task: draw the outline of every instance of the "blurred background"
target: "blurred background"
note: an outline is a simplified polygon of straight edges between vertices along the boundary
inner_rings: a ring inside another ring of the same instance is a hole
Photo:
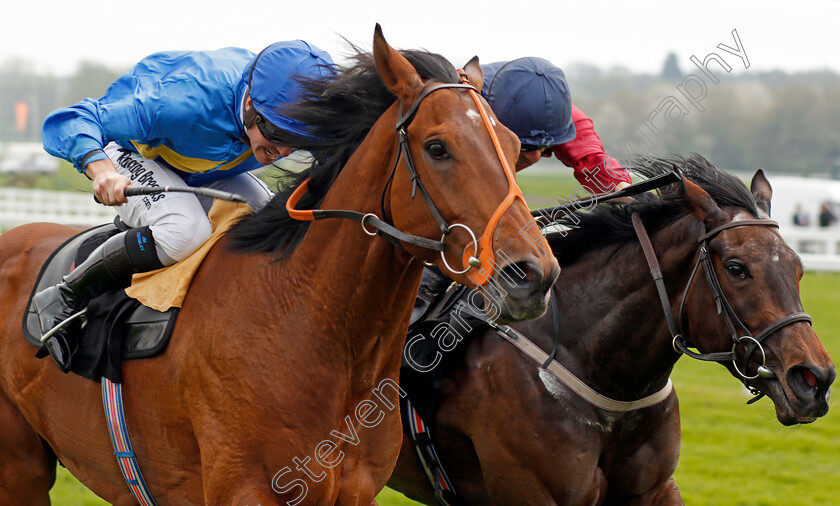
[[[478,5],[431,1],[416,5],[383,1],[297,3],[293,5],[257,0],[245,4],[196,7],[157,0],[144,1],[143,7],[86,0],[72,4],[50,1],[5,4],[0,22],[0,186],[32,186],[38,175],[56,172],[61,165],[40,150],[40,127],[48,112],[87,97],[100,97],[114,79],[146,55],[160,50],[244,47],[256,52],[276,40],[302,38],[330,52],[339,63],[350,53],[349,42],[369,50],[374,24],[380,22],[391,45],[402,48],[423,48],[443,54],[458,66],[477,54],[484,63],[526,56],[541,56],[566,70],[574,103],[593,120],[608,152],[627,166],[637,154],[701,153],[718,165],[745,175],[762,166],[769,174],[836,180],[840,176],[840,62],[835,53],[840,44],[840,4],[837,0],[710,2],[652,1],[531,2],[526,5],[490,0]],[[807,183],[784,193],[775,204],[782,224],[792,226],[796,212],[799,226],[815,228],[836,226],[840,186]],[[56,180],[55,187],[88,189],[86,179]],[[542,162],[531,171],[565,172],[561,165]],[[826,247],[809,244],[803,251],[828,253]],[[806,198],[794,194],[806,188],[819,192]],[[54,184],[42,177],[38,185]]]
[[[387,40],[396,48],[422,48],[441,53],[459,67],[476,54],[486,63],[528,56],[543,56],[566,71],[574,103],[591,118],[608,152],[629,167],[634,156],[698,153],[748,180],[758,167],[764,168],[774,188],[773,210],[786,240],[800,253],[808,270],[801,286],[805,310],[813,313],[814,326],[836,361],[840,355],[840,319],[835,308],[840,292],[840,101],[840,0],[705,2],[664,1],[508,2],[489,0],[480,3],[383,1],[252,2],[197,6],[156,0],[136,4],[87,0],[72,2],[43,1],[5,3],[0,14],[0,232],[23,222],[39,220],[94,224],[107,221],[114,211],[93,204],[88,181],[65,162],[49,157],[40,146],[40,127],[48,112],[87,97],[100,97],[112,81],[146,55],[160,50],[203,49],[237,46],[256,52],[278,40],[301,38],[330,52],[339,64],[350,52],[348,41],[368,51],[375,22],[381,23]],[[833,411],[812,425],[791,429],[779,426],[766,399],[748,408],[740,385],[718,366],[680,360],[674,375],[683,413],[683,448],[676,478],[688,504],[836,504],[840,480],[840,417]],[[570,198],[578,185],[560,162],[545,159],[518,175],[529,204],[537,208]],[[53,497],[55,504],[103,504],[62,469]],[[386,490],[378,499],[382,505],[407,503],[397,494]]]

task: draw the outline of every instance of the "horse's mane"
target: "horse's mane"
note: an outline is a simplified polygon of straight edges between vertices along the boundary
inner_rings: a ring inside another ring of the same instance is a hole
[[[680,193],[678,183],[661,188],[658,194],[646,193],[636,198],[636,202],[631,204],[613,204],[606,202],[597,205],[592,209],[564,215],[558,222],[568,228],[564,233],[552,233],[547,236],[550,246],[562,265],[568,265],[587,253],[611,245],[635,241],[636,236],[631,220],[631,213],[638,212],[649,232],[688,214],[689,210]],[[694,154],[687,157],[656,158],[646,157],[635,160],[633,172],[647,178],[663,174],[678,169],[682,177],[686,178],[697,184],[711,196],[719,206],[742,208],[757,217],[758,212],[753,195],[741,180],[717,167],[700,155]]]
[[[395,102],[396,98],[385,86],[376,69],[373,54],[360,52],[355,46],[351,46],[354,53],[346,65],[332,67],[332,74],[328,78],[300,80],[303,90],[300,101],[283,109],[285,116],[306,126],[311,137],[297,139],[296,148],[308,151],[314,156],[310,167],[300,172],[294,172],[277,167],[278,193],[262,210],[245,218],[229,231],[230,243],[233,248],[251,252],[279,253],[281,258],[291,253],[304,235],[310,222],[291,219],[285,208],[286,202],[294,190],[306,179],[310,179],[308,191],[296,206],[300,209],[312,209],[319,205],[344,165],[361,143],[380,116]],[[457,72],[450,62],[440,55],[422,50],[399,51],[412,64],[423,79],[451,83],[459,82]]]

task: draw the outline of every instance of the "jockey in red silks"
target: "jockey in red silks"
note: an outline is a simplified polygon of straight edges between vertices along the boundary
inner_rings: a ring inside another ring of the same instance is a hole
[[[522,144],[516,165],[517,172],[535,163],[541,158],[554,155],[566,165],[573,168],[575,178],[591,193],[605,193],[621,189],[631,183],[630,176],[617,160],[606,154],[600,139],[594,129],[592,120],[572,104],[568,85],[563,71],[545,59],[534,57],[525,57],[514,60],[480,65],[485,76],[481,93],[488,102],[499,120],[516,134]],[[424,272],[412,318],[412,322],[437,301],[452,281],[435,269],[426,268]]]
[[[542,157],[549,157],[553,154],[566,165],[573,168],[576,179],[592,193],[603,193],[620,189],[630,184],[630,176],[615,159],[606,154],[600,139],[594,129],[592,120],[572,104],[568,85],[563,71],[545,59],[533,57],[526,57],[506,62],[500,62],[483,65],[484,79],[482,94],[491,106],[500,121],[518,136],[522,145],[516,168],[517,172],[535,163]]]

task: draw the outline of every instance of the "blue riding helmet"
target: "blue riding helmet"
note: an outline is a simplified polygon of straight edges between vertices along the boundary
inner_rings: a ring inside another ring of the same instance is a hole
[[[262,50],[243,71],[242,78],[250,88],[249,92],[254,109],[273,126],[285,131],[299,135],[307,136],[306,126],[280,115],[280,107],[299,98],[300,88],[298,78],[312,78],[325,77],[331,74],[334,62],[328,53],[301,40],[276,42]]]
[[[534,57],[526,57],[515,60],[481,65],[484,76],[482,93],[501,122],[515,133],[523,144],[538,146],[551,146],[568,142],[575,138],[576,132],[571,116],[571,101],[569,89],[564,72],[545,59]]]

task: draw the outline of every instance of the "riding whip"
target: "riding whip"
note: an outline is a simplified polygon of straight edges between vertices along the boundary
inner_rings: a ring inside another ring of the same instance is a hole
[[[600,202],[617,198],[635,195],[680,181],[682,179],[677,172],[669,172],[628,186],[620,190],[611,193],[607,193],[581,199],[565,204],[550,208],[539,209],[531,211],[532,216],[536,217],[549,216],[554,216],[557,212],[566,211],[572,209],[579,209]]]
[[[144,195],[148,195],[165,192],[180,192],[191,193],[196,195],[235,202],[244,203],[246,202],[244,198],[236,193],[226,192],[209,188],[179,187],[163,186],[165,187],[147,187],[125,188],[124,193],[125,197]]]

